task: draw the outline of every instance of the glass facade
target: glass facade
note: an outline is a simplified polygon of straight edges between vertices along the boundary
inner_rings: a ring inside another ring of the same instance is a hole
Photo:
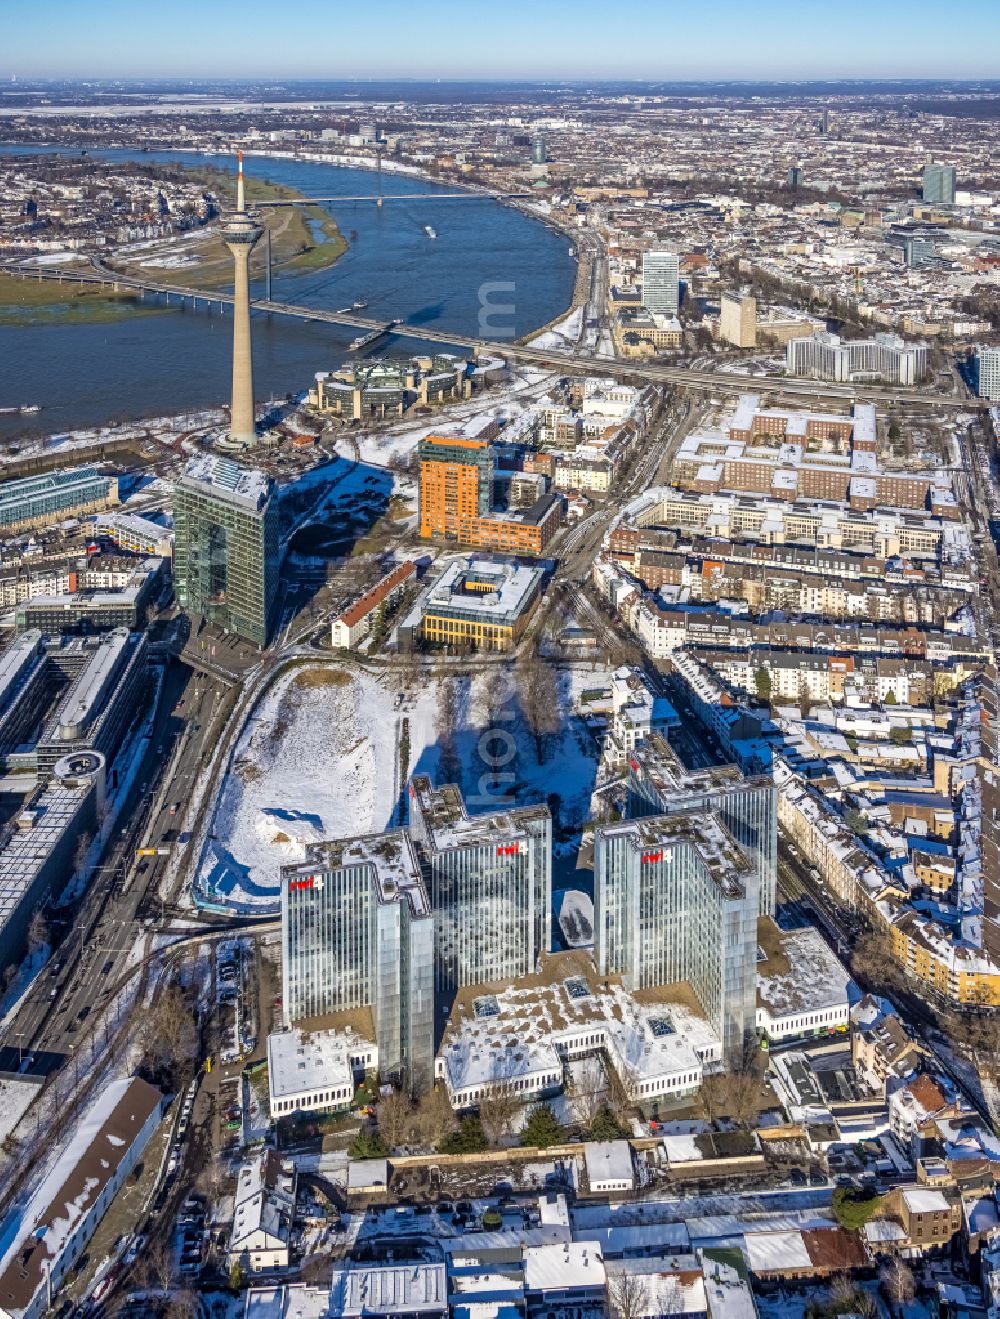
[[[533,972],[540,952],[549,950],[551,929],[551,817],[546,807],[529,807],[469,818],[459,790],[452,784],[435,790],[427,776],[415,776],[409,788],[411,831],[427,861],[435,926],[435,985],[440,992],[451,992],[464,986],[507,981]]]
[[[0,486],[0,527],[13,528],[51,520],[75,511],[100,508],[118,502],[118,480],[115,476],[99,472],[91,467],[77,467],[3,482]]]
[[[173,506],[175,538],[174,577],[180,606],[262,646],[267,645],[277,591],[280,561],[277,500],[270,494],[258,504],[239,498],[222,488],[214,489],[202,481],[188,481],[183,477],[175,486]]]
[[[734,765],[694,772],[687,770],[663,736],[655,733],[631,753],[629,764],[627,813],[631,819],[696,809],[716,812],[754,867],[756,895],[761,915],[773,915],[776,901],[777,865],[777,797],[773,781],[764,774],[745,778]]]
[[[433,921],[419,866],[404,830],[388,834],[313,846],[305,865],[282,868],[281,893],[284,1013],[287,1024],[371,1008],[382,1075],[404,1078],[416,1091],[425,1088],[432,1078],[434,1046]]]
[[[737,1057],[755,1022],[757,903],[753,869],[717,818],[700,812],[657,817],[598,829],[595,835],[595,962],[601,975],[621,975],[633,992],[685,982],[691,986],[720,1038],[726,1058]]]

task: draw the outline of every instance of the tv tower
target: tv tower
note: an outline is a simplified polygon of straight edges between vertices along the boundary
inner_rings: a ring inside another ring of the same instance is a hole
[[[233,439],[252,444],[255,439],[255,427],[250,329],[249,274],[248,266],[250,253],[263,234],[263,226],[256,212],[246,211],[242,151],[240,151],[236,211],[229,216],[223,228],[223,238],[234,258],[234,311],[231,417],[230,435]]]

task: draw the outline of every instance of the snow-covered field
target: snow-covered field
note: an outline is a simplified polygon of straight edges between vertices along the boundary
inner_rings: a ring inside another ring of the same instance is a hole
[[[404,784],[398,782],[397,747],[404,717],[409,722],[409,773],[426,773],[441,783],[444,768],[462,784],[470,813],[543,801],[557,793],[561,824],[574,829],[590,816],[597,771],[597,753],[583,724],[569,713],[581,690],[595,682],[592,671],[560,669],[557,676],[563,728],[548,741],[541,764],[514,694],[502,709],[490,739],[480,678],[466,676],[425,682],[400,711],[394,708],[397,687],[366,671],[317,667],[288,673],[274,685],[247,723],[218,803],[209,843],[196,882],[202,895],[244,909],[276,906],[280,866],[303,860],[308,842],[378,832],[400,822],[398,810]],[[456,731],[447,755],[439,740],[444,681],[455,684]],[[499,769],[507,777],[500,783],[491,777]]]
[[[38,1093],[39,1084],[19,1080],[5,1079],[0,1081],[0,1144],[12,1133]]]
[[[581,305],[576,308],[564,319],[551,328],[530,340],[530,347],[541,348],[562,349],[579,341],[583,332],[584,314],[584,307]]]

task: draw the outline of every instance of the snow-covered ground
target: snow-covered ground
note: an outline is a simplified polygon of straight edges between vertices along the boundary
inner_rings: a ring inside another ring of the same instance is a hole
[[[584,316],[584,307],[580,304],[568,316],[548,330],[530,340],[529,346],[536,348],[563,349],[569,345],[578,343],[583,332]]]
[[[303,860],[308,842],[379,832],[396,823],[403,785],[397,781],[397,748],[404,718],[409,722],[409,773],[428,773],[437,784],[447,775],[460,781],[471,815],[502,806],[542,803],[557,793],[561,824],[574,829],[590,816],[597,771],[597,753],[583,724],[570,714],[581,690],[595,681],[591,670],[558,669],[557,683],[563,727],[548,740],[541,764],[514,694],[502,709],[490,739],[481,677],[428,680],[397,712],[395,686],[367,671],[315,667],[287,674],[274,685],[248,720],[218,803],[210,840],[196,882],[202,895],[238,908],[276,907],[280,866]],[[455,683],[456,731],[448,754],[439,740],[444,681]]]
[[[38,1083],[3,1078],[0,1082],[0,1143],[3,1143],[14,1130],[38,1093],[39,1087]]]

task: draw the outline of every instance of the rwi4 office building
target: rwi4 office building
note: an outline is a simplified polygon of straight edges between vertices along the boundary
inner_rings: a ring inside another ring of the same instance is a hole
[[[772,915],[775,908],[777,872],[777,820],[776,791],[772,779],[765,775],[745,777],[735,765],[688,771],[664,735],[655,733],[631,752],[628,764],[628,816],[633,819],[651,815],[665,815],[692,810],[713,810],[750,861],[758,887],[759,915]]]

